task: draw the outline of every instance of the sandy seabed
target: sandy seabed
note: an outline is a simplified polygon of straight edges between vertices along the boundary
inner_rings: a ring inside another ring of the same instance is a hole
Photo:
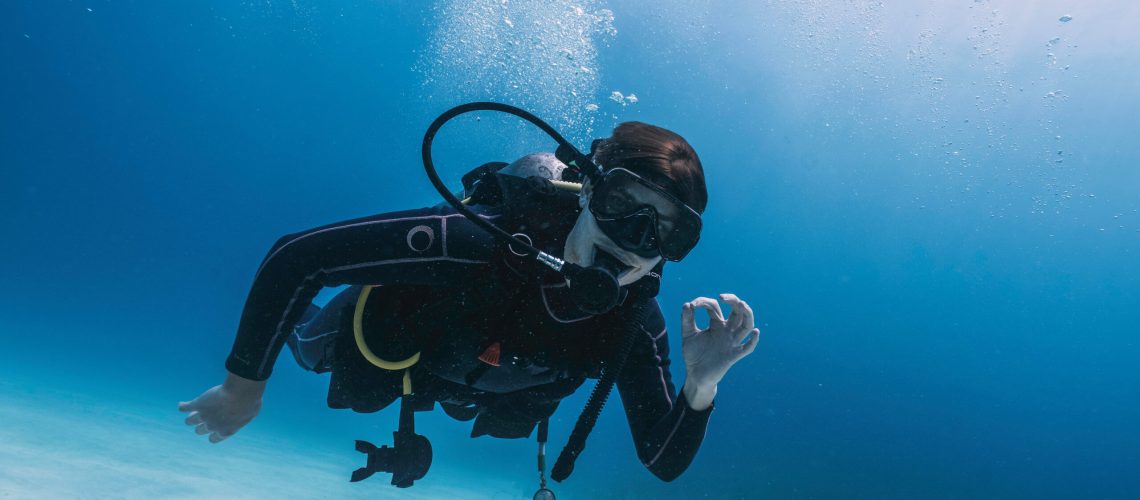
[[[393,498],[410,499],[471,498],[518,498],[517,485],[491,485],[484,479],[478,492],[462,487],[418,483],[410,489],[399,489],[387,484],[388,478],[378,475],[362,483],[348,483],[345,456],[302,447],[256,429],[244,429],[240,438],[213,445],[184,425],[172,402],[168,408],[127,409],[100,405],[90,396],[63,391],[29,392],[0,382],[0,498],[36,499],[41,498],[123,499],[138,498]],[[433,466],[432,479],[450,484],[466,484],[460,474]]]

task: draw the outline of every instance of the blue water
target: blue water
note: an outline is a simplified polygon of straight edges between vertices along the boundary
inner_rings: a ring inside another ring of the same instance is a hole
[[[1098,2],[963,0],[948,2],[660,2],[608,1],[262,2],[17,1],[0,2],[0,428],[0,497],[392,497],[529,498],[535,487],[534,442],[467,438],[468,425],[430,414],[418,422],[437,449],[432,472],[409,491],[395,490],[382,477],[350,486],[346,475],[358,465],[351,439],[388,440],[396,412],[362,416],[324,407],[327,378],[302,372],[283,356],[258,419],[228,442],[211,446],[183,425],[175,406],[219,382],[244,298],[263,252],[284,233],[348,218],[437,203],[418,161],[423,130],[440,111],[469,100],[498,100],[528,107],[584,147],[622,121],[643,120],[677,130],[695,146],[705,165],[711,195],[701,244],[682,264],[669,266],[661,297],[677,354],[679,304],[696,296],[732,291],[750,302],[760,318],[761,342],[722,382],[707,437],[692,467],[674,483],[661,483],[638,463],[619,404],[606,409],[572,478],[553,488],[563,498],[1140,498],[1140,257],[1140,152],[1135,121],[1140,105],[1140,5],[1124,0]],[[469,167],[552,147],[540,134],[509,119],[487,115],[445,127],[437,154],[445,177],[456,180]],[[552,424],[552,448],[560,449],[585,398],[579,393],[562,404]],[[678,355],[674,378],[685,377]]]

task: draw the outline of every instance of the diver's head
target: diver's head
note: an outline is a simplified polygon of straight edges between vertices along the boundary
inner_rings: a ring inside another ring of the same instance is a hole
[[[599,251],[607,253],[626,266],[618,275],[619,284],[623,286],[633,283],[652,270],[663,258],[679,262],[695,245],[701,229],[700,213],[704,210],[707,200],[703,169],[695,151],[681,136],[662,128],[639,122],[624,122],[617,127],[610,138],[596,141],[591,149],[594,162],[603,168],[603,174],[596,183],[586,180],[580,199],[583,209],[567,240],[565,255],[567,261],[586,267],[594,263]]]

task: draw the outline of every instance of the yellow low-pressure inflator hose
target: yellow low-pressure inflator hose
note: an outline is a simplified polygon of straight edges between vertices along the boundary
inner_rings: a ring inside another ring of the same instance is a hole
[[[364,339],[362,324],[364,306],[371,291],[374,286],[364,286],[358,298],[354,314],[353,325],[355,341],[362,355],[372,364],[380,368],[393,371],[407,369],[419,361],[420,356],[419,352],[406,359],[399,361],[389,361],[381,358],[371,351]],[[405,386],[411,383],[406,381]]]

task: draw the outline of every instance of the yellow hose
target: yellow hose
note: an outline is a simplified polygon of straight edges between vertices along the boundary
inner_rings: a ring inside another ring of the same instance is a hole
[[[374,286],[365,286],[362,290],[358,298],[354,314],[353,325],[355,340],[358,348],[363,356],[372,364],[380,368],[388,370],[402,370],[410,367],[419,361],[420,357],[419,351],[407,359],[400,361],[388,361],[381,358],[371,351],[364,339],[362,324],[364,306],[371,290]],[[405,390],[410,391],[410,380],[405,372]]]

